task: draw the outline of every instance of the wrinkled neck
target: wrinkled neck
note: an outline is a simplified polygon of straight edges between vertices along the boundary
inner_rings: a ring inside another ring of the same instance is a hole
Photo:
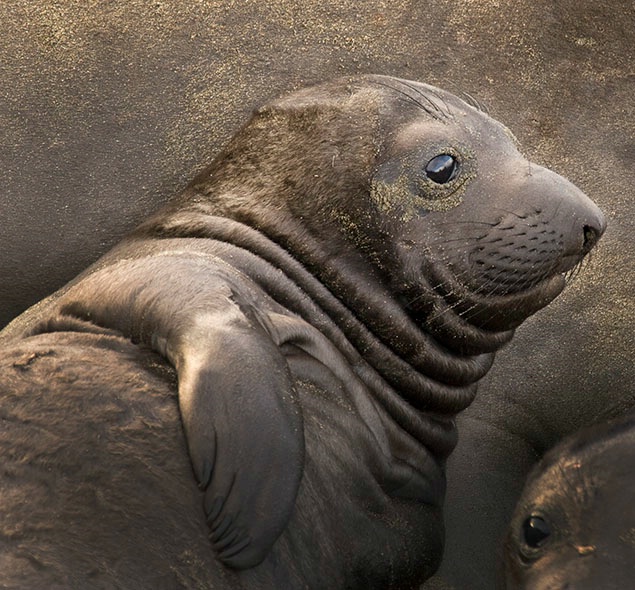
[[[279,235],[274,239],[240,222],[199,212],[182,211],[165,220],[141,227],[136,236],[209,238],[232,246],[236,249],[230,261],[264,288],[275,300],[313,325],[327,336],[342,353],[378,401],[397,423],[419,440],[423,436],[430,447],[429,423],[425,435],[418,432],[422,414],[437,421],[441,430],[453,430],[452,417],[471,403],[475,394],[475,384],[492,365],[495,347],[492,343],[481,353],[467,354],[440,342],[435,333],[429,333],[413,320],[361,256],[348,253],[334,257],[305,233],[297,246],[287,237],[282,247]],[[471,328],[467,329],[450,313],[445,315],[442,326],[448,331],[462,331],[462,339],[477,342],[484,338]],[[455,444],[454,434],[439,438],[438,454],[445,456]]]

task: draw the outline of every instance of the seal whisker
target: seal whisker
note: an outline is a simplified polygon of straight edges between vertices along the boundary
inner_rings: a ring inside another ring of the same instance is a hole
[[[432,111],[418,100],[406,92],[398,88],[392,86],[383,82],[376,80],[372,82],[377,85],[385,87],[391,90],[400,94],[416,105],[433,118],[437,120],[441,120],[437,113],[440,112],[437,106],[431,103],[434,108]]]
[[[498,280],[498,278],[507,273],[503,270],[499,270],[497,274],[487,280],[477,289],[472,292],[472,295],[477,296],[477,295],[486,297],[493,294],[501,284]],[[475,302],[471,307],[459,313],[459,314],[464,320],[468,321],[481,312],[473,313],[469,313],[481,304]],[[518,278],[517,280],[514,284],[518,282]],[[506,290],[505,293],[510,292]]]
[[[589,255],[584,257],[577,266],[577,271],[571,280],[576,280],[585,270],[590,264],[593,258],[593,254],[592,251]]]
[[[489,110],[485,104],[481,102],[472,95],[465,91],[464,90],[463,95],[468,97],[472,102],[474,107],[475,108],[480,111],[489,116]]]
[[[461,98],[470,106],[482,112],[484,112],[480,104],[475,97],[466,91],[461,91]]]
[[[460,300],[448,305],[441,310],[436,313],[432,314],[429,318],[429,320],[435,320],[445,315],[446,315],[464,302]],[[460,315],[462,314],[457,314]]]
[[[517,291],[516,287],[524,282],[526,283],[523,289],[524,290],[531,288],[543,280],[543,279],[550,274],[543,272],[529,281],[526,274],[517,269],[516,269],[510,274],[508,270],[502,268],[497,274],[490,278],[486,284],[491,287],[485,294],[490,295],[497,291],[503,295],[516,292]],[[506,275],[511,279],[507,281],[500,281],[499,278],[505,275]],[[500,292],[501,287],[504,289]]]
[[[454,311],[458,306],[465,304],[465,300],[458,300],[453,303],[448,305],[438,312],[430,316],[428,320],[437,320],[443,316],[449,313]],[[465,320],[465,315],[478,306],[479,305],[476,301],[466,309],[455,314]]]
[[[441,310],[436,313],[434,313],[427,319],[432,320],[437,319],[465,303],[461,298],[453,303],[447,305]],[[478,295],[489,286],[490,281],[488,281],[472,292],[472,295]],[[458,314],[458,315],[462,317],[477,305],[477,302],[468,309]],[[450,296],[456,294],[454,289],[449,289],[446,296]],[[456,275],[456,279],[469,272],[466,271],[460,275]],[[442,282],[436,287],[439,288],[446,283]]]
[[[493,276],[488,278],[481,286],[476,289],[472,290],[472,295],[485,295],[487,296],[493,294],[497,286],[500,286],[500,282],[498,280],[499,277],[505,274],[505,271],[501,269],[498,273]]]
[[[506,214],[521,220],[528,225],[533,222],[526,221],[530,215],[537,215],[542,211],[538,210],[526,212],[515,212],[499,206],[493,206],[492,210],[502,211]],[[501,220],[496,224],[498,225],[503,221]],[[556,211],[553,215],[555,215]]]
[[[565,281],[569,284],[574,283],[584,270],[585,267],[590,263],[593,253],[591,251],[588,255],[579,262],[571,269],[565,273]]]
[[[482,287],[490,287],[487,291],[483,288],[476,291],[487,296],[491,295],[501,286],[501,282],[497,280],[502,274],[507,274],[502,269],[500,272],[485,283]],[[523,273],[517,270],[512,274],[517,278],[506,286],[502,293],[499,292],[499,296],[517,292],[516,287],[524,281],[525,277]],[[551,273],[545,271],[540,274],[523,286],[523,291],[531,289],[550,276]],[[479,312],[473,313],[472,314],[469,309],[464,312],[460,315],[467,321],[473,319]]]
[[[442,102],[447,112],[447,115],[449,119],[455,120],[455,116],[450,106],[444,97],[439,94],[440,93],[431,92],[431,95],[436,97],[436,98]]]
[[[507,269],[500,269],[497,275],[491,278],[489,282],[490,289],[487,291],[487,295],[490,295],[499,289],[496,288],[502,288],[502,294],[506,294],[514,292],[516,287],[527,278],[525,274],[516,269],[510,273]],[[506,276],[508,280],[498,280],[502,276]]]
[[[451,83],[451,85],[456,92],[465,103],[482,113],[489,115],[489,109],[482,103],[478,100],[471,94],[464,90],[455,83]]]
[[[448,297],[456,294],[455,287],[444,280],[434,285],[430,285],[430,290],[445,300]],[[429,293],[421,293],[421,294],[411,299],[407,302],[407,306],[410,307],[419,301],[427,297]],[[448,310],[459,304],[460,301],[445,308],[437,314],[431,314],[430,319],[440,316]],[[466,270],[455,276],[456,279],[460,278],[464,275],[469,273],[469,270]],[[447,287],[441,293],[439,292],[443,286]]]
[[[441,287],[448,285],[451,287],[445,291],[449,294],[454,293],[455,287],[449,285],[448,280],[444,280],[439,283],[430,287],[434,292],[438,292]],[[454,275],[454,279],[458,282],[465,276],[471,273],[470,269],[467,269],[461,272]]]
[[[478,303],[474,303],[465,310],[456,314],[468,323],[472,319],[478,315],[479,311],[473,313],[469,313],[480,307]]]
[[[453,118],[449,110],[447,103],[437,94],[432,94],[437,98],[443,102],[447,112],[445,112],[425,93],[420,89],[413,85],[401,79],[401,84],[405,86],[414,92],[428,103],[441,115],[445,118]]]
[[[490,280],[474,292],[474,294],[482,295],[486,297],[494,293],[498,284],[495,279],[502,274],[504,274],[503,270],[497,276]],[[469,322],[482,313],[480,302],[475,302],[473,305],[458,314],[461,317],[466,321]],[[489,311],[489,315],[483,318],[486,322],[494,317],[494,310],[490,309]],[[510,291],[505,291],[505,295]],[[489,290],[485,288],[489,286]]]

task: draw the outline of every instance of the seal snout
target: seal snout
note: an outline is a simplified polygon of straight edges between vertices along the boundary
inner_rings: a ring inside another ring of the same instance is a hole
[[[602,212],[589,197],[569,181],[552,171],[540,167],[540,172],[533,174],[533,182],[539,183],[532,188],[541,192],[543,214],[549,221],[549,225],[558,231],[562,238],[563,247],[558,272],[566,272],[578,264],[596,245],[606,229],[606,218]]]
[[[587,202],[581,211],[575,207],[570,216],[574,219],[572,229],[570,230],[568,240],[565,233],[565,246],[559,268],[559,272],[566,272],[577,265],[581,263],[582,259],[594,248],[602,236],[606,228],[606,219],[602,213],[591,201],[584,197]]]
[[[584,194],[576,189],[578,198],[574,200],[574,212],[579,219],[578,223],[582,226],[581,231],[581,238],[580,255],[584,256],[590,252],[598,242],[606,230],[607,224],[605,216],[595,203]]]

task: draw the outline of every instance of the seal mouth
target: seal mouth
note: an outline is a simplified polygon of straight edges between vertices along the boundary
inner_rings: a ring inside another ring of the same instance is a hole
[[[475,352],[497,349],[501,344],[494,336],[493,332],[506,332],[514,329],[528,317],[548,304],[560,294],[571,276],[578,273],[582,261],[579,256],[569,258],[557,268],[553,265],[540,269],[531,269],[530,273],[515,277],[506,282],[500,281],[495,284],[487,277],[478,286],[461,280],[461,275],[456,273],[446,264],[438,260],[426,260],[419,275],[426,278],[427,285],[419,285],[419,294],[404,303],[413,318],[422,328],[436,332],[441,328],[447,328],[451,325],[459,340],[463,341],[461,348],[467,350],[474,348]],[[471,347],[469,334],[478,331],[478,345]],[[483,336],[492,339],[491,347],[484,348]]]
[[[441,281],[447,285],[441,294],[445,296],[455,292],[460,293],[462,299],[468,300],[488,298],[524,298],[525,294],[534,295],[541,285],[548,285],[555,276],[579,271],[580,264],[596,245],[605,229],[601,221],[588,223],[572,228],[568,227],[569,221],[558,224],[540,208],[521,213],[508,212],[495,222],[475,221],[444,224],[439,230],[450,234],[448,239],[439,240],[426,255],[437,269],[447,266],[447,272],[441,272]]]
[[[576,254],[572,254],[570,255],[564,255],[561,259],[558,265],[556,272],[565,276],[569,274],[582,265],[584,258],[582,258]]]
[[[457,315],[464,321],[485,330],[492,331],[510,330],[514,329],[528,317],[547,305],[561,293],[566,283],[565,273],[557,273],[549,276],[520,290],[506,292],[485,294],[477,292],[467,292],[464,299],[453,303]]]

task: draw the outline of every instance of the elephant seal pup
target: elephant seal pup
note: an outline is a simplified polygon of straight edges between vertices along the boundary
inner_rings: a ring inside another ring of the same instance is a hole
[[[563,177],[525,160],[507,128],[447,92],[421,84],[378,75],[339,80],[293,93],[259,109],[210,166],[180,196],[73,283],[8,328],[7,337],[50,331],[110,329],[153,347],[172,362],[178,372],[180,405],[194,470],[206,493],[205,507],[214,546],[223,563],[238,568],[251,568],[264,560],[294,513],[296,496],[308,469],[324,470],[323,491],[333,508],[321,518],[350,531],[324,537],[342,543],[332,551],[298,555],[298,559],[331,561],[324,571],[348,571],[347,587],[410,587],[431,573],[442,544],[442,527],[438,517],[444,493],[443,462],[457,442],[453,417],[474,398],[476,382],[490,369],[496,350],[510,340],[516,327],[561,292],[567,275],[593,247],[605,228],[604,217],[591,201]],[[356,465],[328,471],[345,453],[309,458],[303,415],[323,411],[324,429],[332,438],[357,436]],[[338,493],[355,495],[350,505],[334,494],[333,476],[351,480]],[[374,537],[351,544],[350,538],[371,531]],[[399,518],[388,523],[384,517],[396,510]]]
[[[632,587],[635,576],[635,503],[632,498],[635,479],[635,409],[623,417],[585,429],[563,441],[547,454],[530,475],[512,520],[506,543],[504,561],[507,588],[532,590],[587,589],[619,590]]]

